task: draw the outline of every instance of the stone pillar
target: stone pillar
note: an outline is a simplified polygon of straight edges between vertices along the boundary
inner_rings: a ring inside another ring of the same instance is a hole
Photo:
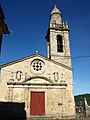
[[[8,101],[11,102],[13,101],[13,88],[8,88]]]
[[[29,94],[29,88],[25,88],[24,92],[24,96],[25,106],[25,110],[28,117],[30,114],[30,103],[29,99],[30,95],[29,97],[30,92]]]

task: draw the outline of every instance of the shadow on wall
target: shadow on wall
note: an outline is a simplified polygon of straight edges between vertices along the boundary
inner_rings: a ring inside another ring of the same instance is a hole
[[[26,111],[24,110],[25,106],[25,103],[20,103],[6,102],[0,102],[0,120],[26,120]]]

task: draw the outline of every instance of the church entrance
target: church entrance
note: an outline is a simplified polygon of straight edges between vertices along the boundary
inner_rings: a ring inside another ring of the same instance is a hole
[[[45,114],[45,92],[31,92],[31,96],[30,107],[30,115],[37,115],[41,116]]]

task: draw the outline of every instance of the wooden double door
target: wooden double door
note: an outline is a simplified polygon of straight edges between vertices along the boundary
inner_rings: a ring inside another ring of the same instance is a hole
[[[41,116],[45,114],[45,92],[31,92],[31,96],[30,105],[30,115],[34,116],[37,115]]]

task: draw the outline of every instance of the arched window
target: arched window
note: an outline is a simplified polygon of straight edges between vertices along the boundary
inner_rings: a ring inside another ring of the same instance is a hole
[[[63,42],[62,37],[63,36],[59,35],[57,37],[57,52],[63,52]]]

